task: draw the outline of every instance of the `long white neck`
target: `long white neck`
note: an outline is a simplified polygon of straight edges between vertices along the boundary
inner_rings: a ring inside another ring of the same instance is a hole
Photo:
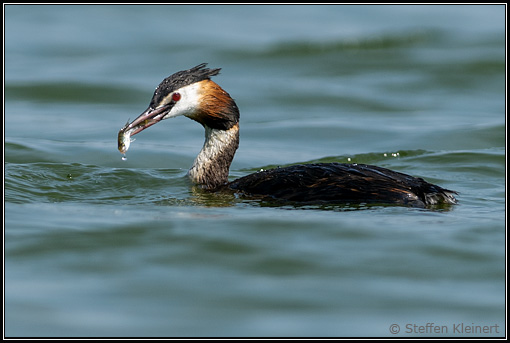
[[[203,147],[194,162],[188,174],[192,181],[203,186],[205,189],[213,189],[222,186],[228,182],[229,169],[235,153],[238,147],[239,141],[239,130],[238,123],[228,130],[212,129],[205,125],[205,142]]]

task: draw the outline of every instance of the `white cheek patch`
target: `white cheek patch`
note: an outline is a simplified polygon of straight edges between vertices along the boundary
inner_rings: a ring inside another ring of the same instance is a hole
[[[181,88],[175,91],[179,92],[181,96],[180,100],[176,102],[172,108],[162,119],[166,119],[183,115],[193,118],[194,114],[198,109],[200,96],[201,82],[190,85]],[[169,103],[171,100],[172,94],[169,94],[163,101],[162,103]]]

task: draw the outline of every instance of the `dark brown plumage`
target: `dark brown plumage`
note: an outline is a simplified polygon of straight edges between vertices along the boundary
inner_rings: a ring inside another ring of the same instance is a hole
[[[360,164],[321,163],[317,164],[304,164],[267,170],[248,175],[228,184],[229,188],[249,196],[258,196],[268,200],[274,199],[303,203],[369,203],[394,204],[418,207],[424,207],[441,203],[455,203],[454,192],[429,183],[422,179],[380,167]]]

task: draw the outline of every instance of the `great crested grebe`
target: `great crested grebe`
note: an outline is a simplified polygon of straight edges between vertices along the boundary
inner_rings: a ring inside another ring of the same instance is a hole
[[[257,172],[240,178],[231,182],[228,181],[229,168],[239,143],[239,109],[230,95],[209,78],[219,74],[220,68],[208,69],[205,62],[188,70],[178,72],[164,79],[156,88],[148,108],[135,120],[127,124],[118,133],[118,150],[125,155],[131,141],[130,137],[157,123],[162,120],[183,115],[200,123],[205,128],[205,143],[188,173],[193,182],[208,190],[228,190],[250,197],[281,200],[304,203],[381,203],[422,207],[439,204],[456,204],[455,191],[448,190],[415,177],[376,166],[357,164],[327,163],[303,164]]]

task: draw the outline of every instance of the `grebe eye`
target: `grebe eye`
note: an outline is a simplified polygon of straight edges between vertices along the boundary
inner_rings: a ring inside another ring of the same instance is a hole
[[[180,100],[181,98],[181,94],[178,92],[176,92],[172,94],[172,100],[176,102]]]

